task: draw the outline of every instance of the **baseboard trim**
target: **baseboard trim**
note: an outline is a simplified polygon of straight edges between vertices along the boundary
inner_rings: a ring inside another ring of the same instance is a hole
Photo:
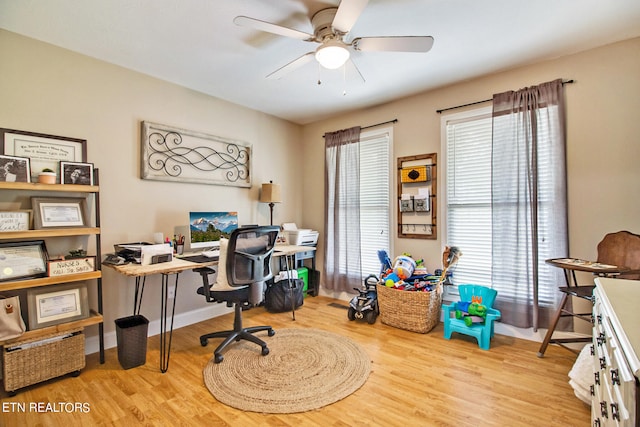
[[[212,305],[199,309],[183,313],[176,314],[174,318],[174,330],[187,326],[225,314],[233,312],[233,308],[227,307],[226,304],[212,304]],[[90,354],[99,352],[99,337],[95,335],[86,338],[85,345],[85,354]],[[117,346],[116,332],[115,331],[105,334],[105,349],[113,348]],[[160,319],[149,322],[148,336],[154,336],[160,334]]]

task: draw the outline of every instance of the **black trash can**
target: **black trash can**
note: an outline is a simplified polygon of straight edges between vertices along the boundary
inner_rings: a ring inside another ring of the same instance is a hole
[[[128,369],[145,364],[146,360],[147,341],[148,325],[149,321],[143,315],[134,315],[115,320],[117,342],[118,358],[119,362],[124,369]]]

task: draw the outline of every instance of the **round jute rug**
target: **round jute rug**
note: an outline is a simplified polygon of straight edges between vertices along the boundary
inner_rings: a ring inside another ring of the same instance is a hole
[[[315,329],[279,329],[273,337],[263,336],[271,352],[266,356],[261,356],[259,346],[246,341],[236,342],[225,351],[223,361],[217,364],[211,359],[203,371],[205,385],[218,401],[241,410],[265,413],[294,413],[317,409],[345,398],[363,385],[370,374],[370,358],[358,344],[347,338],[333,333]]]

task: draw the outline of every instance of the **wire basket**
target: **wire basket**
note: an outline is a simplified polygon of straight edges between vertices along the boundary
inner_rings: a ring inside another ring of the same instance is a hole
[[[440,286],[431,292],[406,291],[388,287],[378,284],[377,289],[378,300],[381,322],[387,325],[414,332],[422,333],[426,333],[433,329],[438,323],[440,319],[441,305],[441,295]]]
[[[70,373],[79,371],[85,367],[85,337],[81,329],[43,336],[33,339],[16,342],[3,348],[3,363],[4,387],[6,392],[14,392],[18,389]]]

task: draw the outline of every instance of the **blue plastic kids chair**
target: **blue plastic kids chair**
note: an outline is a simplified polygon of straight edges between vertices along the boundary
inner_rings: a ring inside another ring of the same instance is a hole
[[[494,321],[501,317],[501,312],[492,308],[498,291],[480,285],[465,284],[458,286],[460,297],[460,302],[454,302],[449,305],[443,306],[444,320],[444,339],[450,339],[453,332],[472,336],[477,339],[479,347],[484,350],[489,350],[490,344],[490,340],[494,334]]]

